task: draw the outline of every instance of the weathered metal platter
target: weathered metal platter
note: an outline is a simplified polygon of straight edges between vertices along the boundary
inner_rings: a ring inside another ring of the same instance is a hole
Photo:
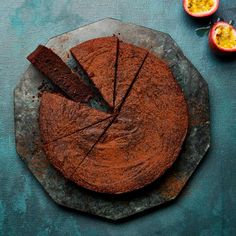
[[[15,89],[15,126],[16,144],[17,152],[33,174],[53,200],[61,205],[103,217],[114,220],[124,218],[167,202],[176,198],[200,162],[210,145],[209,97],[207,84],[197,70],[185,56],[175,42],[168,34],[132,24],[123,23],[117,20],[108,18],[60,35],[49,40],[47,46],[51,48],[68,63],[69,49],[77,44],[90,39],[114,34],[118,35],[120,39],[138,46],[148,48],[159,57],[165,60],[169,65],[176,79],[182,88],[184,92],[188,105],[190,117],[190,125],[187,137],[182,150],[181,154],[174,165],[161,179],[142,189],[134,192],[118,196],[114,196],[92,192],[79,187],[65,179],[47,160],[43,151],[39,133],[38,120],[38,109],[40,101],[39,92],[39,87],[42,87],[42,81],[47,84],[47,89],[54,89],[43,75],[40,74],[34,67],[30,65],[24,74],[21,80]]]

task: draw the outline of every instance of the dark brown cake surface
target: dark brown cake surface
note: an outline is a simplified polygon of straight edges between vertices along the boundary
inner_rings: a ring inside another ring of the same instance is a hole
[[[81,130],[92,125],[102,121],[108,119],[111,115],[101,111],[92,108],[84,104],[77,103],[59,95],[47,92],[44,92],[41,99],[39,117],[39,122],[42,140],[45,144],[56,140],[60,138]]]
[[[175,161],[181,149],[188,127],[188,116],[187,105],[182,92],[166,64],[155,56],[144,49],[120,42],[116,91],[116,105],[121,104],[117,114],[110,115],[71,101],[58,95],[50,94],[45,94],[42,99],[40,110],[40,129],[46,154],[51,163],[67,178],[81,186],[94,191],[106,193],[118,194],[132,191],[140,188],[152,182],[161,176]],[[88,56],[90,72],[97,69],[97,55],[93,61],[93,46]],[[100,79],[100,87],[106,81],[105,72]],[[103,68],[104,72],[111,69]],[[49,99],[53,102],[48,104]],[[109,66],[105,63],[105,67]]]
[[[106,37],[94,39],[85,42],[78,45],[71,49],[71,53],[81,66],[86,70],[90,77],[105,99],[111,107],[113,106],[114,84],[115,75],[115,71],[117,52],[117,47],[118,41],[117,37]]]
[[[152,182],[164,173],[173,163],[176,159],[179,153],[187,131],[188,123],[187,107],[181,90],[177,84],[167,66],[153,55],[150,54],[147,59],[131,92],[125,102],[117,119],[101,140],[72,176],[72,180],[80,185],[95,191],[102,192],[113,193],[117,194],[131,191],[142,187]]]
[[[75,101],[80,102],[87,102],[94,94],[91,88],[85,84],[81,78],[76,74],[63,62],[61,58],[57,55],[50,49],[45,46],[39,45],[37,49],[28,56],[27,59],[42,73],[46,76],[66,94],[70,98]]]
[[[116,85],[115,100],[115,104],[116,106],[120,104],[122,99],[133,80],[137,71],[145,57],[146,53],[147,55],[147,50],[144,49],[124,42],[120,42],[119,45],[119,54],[118,58],[117,75]]]
[[[106,120],[106,121],[98,123],[87,128],[72,134],[59,139],[55,141],[44,145],[44,149],[48,159],[65,177],[72,180],[72,175],[83,162],[87,154],[93,145],[99,137],[110,120]]]

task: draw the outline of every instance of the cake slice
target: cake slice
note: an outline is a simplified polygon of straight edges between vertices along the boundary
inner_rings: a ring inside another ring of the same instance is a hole
[[[120,40],[119,47],[118,63],[117,70],[117,75],[115,93],[115,106],[117,107],[125,96],[126,92],[134,79],[135,75],[143,61],[147,53],[147,50],[138,47],[121,41]]]
[[[42,96],[39,111],[39,123],[41,136],[43,143],[49,143],[90,127],[99,123],[110,119],[111,115],[101,111],[92,108],[80,103],[72,101],[60,95],[55,94],[47,92],[44,92]]]
[[[52,50],[44,46],[39,45],[35,51],[30,54],[27,58],[37,69],[47,77],[65,93],[68,97],[77,102],[88,102],[90,98],[94,96],[94,93],[92,89],[84,83],[84,81],[65,64],[59,56],[55,54]]]
[[[82,130],[49,143],[44,144],[44,150],[48,159],[53,165],[56,168],[67,178],[71,179],[71,177],[84,160],[92,145],[94,144],[101,134],[109,121],[105,121],[93,125]]]
[[[115,76],[118,45],[118,38],[114,36],[110,37],[105,37],[93,39],[82,43],[74,47],[70,50],[73,56],[76,60],[81,66],[86,71],[97,88],[101,93],[103,97],[108,103],[112,108],[114,104],[114,84]]]

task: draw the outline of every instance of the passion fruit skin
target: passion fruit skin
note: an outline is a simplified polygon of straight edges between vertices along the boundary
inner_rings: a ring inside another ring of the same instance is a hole
[[[213,52],[219,55],[236,54],[236,48],[225,48],[219,47],[215,40],[214,41],[215,31],[218,26],[228,26],[232,28],[232,29],[236,31],[236,29],[231,25],[225,22],[221,21],[220,21],[216,23],[212,26],[212,27],[209,33],[208,37],[209,45]]]
[[[211,10],[207,12],[197,13],[193,13],[189,11],[188,6],[188,0],[183,0],[183,7],[186,13],[191,16],[195,18],[206,18],[212,15],[218,10],[219,6],[219,4],[220,0],[214,0],[216,4],[215,5]]]

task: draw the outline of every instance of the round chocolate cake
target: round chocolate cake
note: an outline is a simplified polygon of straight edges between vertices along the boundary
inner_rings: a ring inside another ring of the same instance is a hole
[[[90,107],[83,103],[83,99],[70,99],[58,94],[44,93],[41,100],[39,120],[41,135],[46,155],[52,164],[67,178],[85,188],[98,192],[117,194],[128,192],[138,189],[152,182],[161,176],[174,162],[179,154],[188,129],[188,115],[187,106],[183,93],[166,64],[147,50],[121,41],[115,36],[90,40],[71,49],[72,56],[88,74],[99,92],[111,107],[114,113],[106,113]]]

